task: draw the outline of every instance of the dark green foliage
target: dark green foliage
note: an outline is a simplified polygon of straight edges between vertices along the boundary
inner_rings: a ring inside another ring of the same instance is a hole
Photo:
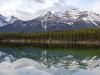
[[[85,30],[79,30],[75,31],[77,30],[68,31],[58,32],[54,32],[40,33],[29,33],[31,34],[25,33],[0,33],[0,41],[5,40],[30,40],[34,42],[35,41],[48,41],[49,42],[54,41],[69,42],[85,41],[100,41],[100,29],[89,29]]]

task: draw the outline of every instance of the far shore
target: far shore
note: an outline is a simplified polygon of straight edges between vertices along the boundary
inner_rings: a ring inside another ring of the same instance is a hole
[[[66,41],[52,40],[42,40],[40,41],[36,40],[36,41],[28,39],[29,40],[25,40],[19,39],[21,40],[15,39],[11,40],[0,40],[0,42],[5,43],[22,43],[20,44],[27,43],[31,43],[29,44],[34,43],[39,43],[43,44],[41,43],[52,44],[77,44],[90,45],[100,45],[100,41],[78,41],[74,42]]]

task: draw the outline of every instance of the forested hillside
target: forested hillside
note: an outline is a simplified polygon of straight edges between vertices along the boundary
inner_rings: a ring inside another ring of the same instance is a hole
[[[63,43],[67,43],[65,42],[69,43],[67,42],[71,43],[70,42],[76,43],[74,42],[94,42],[99,43],[100,41],[100,29],[83,29],[85,30],[80,30],[74,31],[76,30],[68,31],[58,32],[54,32],[40,33],[0,33],[0,40],[1,42],[12,41],[12,42],[16,41],[23,42],[23,41],[26,42],[24,41],[31,42],[46,42],[51,43],[49,42],[56,43],[60,43],[58,42]]]

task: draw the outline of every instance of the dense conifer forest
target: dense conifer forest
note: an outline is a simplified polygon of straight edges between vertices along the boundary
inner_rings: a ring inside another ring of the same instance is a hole
[[[82,30],[72,30],[68,31],[56,32],[50,32],[36,33],[2,33],[4,32],[0,33],[0,42],[39,42],[54,43],[72,43],[79,42],[77,43],[81,42],[79,43],[92,42],[96,42],[94,43],[99,44],[100,40],[100,29],[86,29]]]

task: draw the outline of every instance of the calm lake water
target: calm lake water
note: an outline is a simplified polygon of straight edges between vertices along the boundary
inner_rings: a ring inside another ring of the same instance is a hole
[[[47,45],[44,46],[44,45],[36,47],[32,46],[31,47],[23,46],[19,45],[19,46],[12,45],[8,46],[7,45],[5,46],[1,45],[0,48],[0,75],[100,75],[100,49],[98,48],[67,48],[62,46],[60,47],[54,46],[56,47],[49,46],[51,47],[47,47]]]

